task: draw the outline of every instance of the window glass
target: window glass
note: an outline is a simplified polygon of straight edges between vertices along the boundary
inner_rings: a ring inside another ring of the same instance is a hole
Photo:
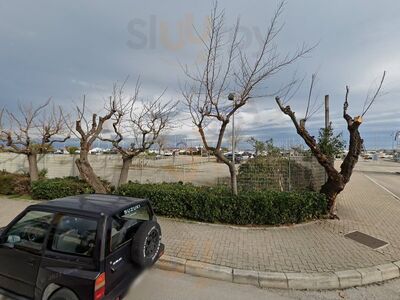
[[[76,254],[91,257],[95,248],[97,225],[97,221],[92,219],[64,215],[59,220],[55,229],[52,245],[52,250],[58,251],[70,254]]]
[[[114,217],[112,222],[111,241],[111,252],[118,248],[120,246],[127,241],[133,236],[133,232],[137,229],[139,224],[150,219],[150,217],[147,205],[139,205],[132,207],[125,210],[119,215]]]
[[[7,243],[12,244],[16,247],[20,248],[24,248],[33,250],[40,251],[45,238],[50,226],[53,215],[53,213],[51,213],[40,211],[29,211],[15,224],[11,227],[6,236]]]

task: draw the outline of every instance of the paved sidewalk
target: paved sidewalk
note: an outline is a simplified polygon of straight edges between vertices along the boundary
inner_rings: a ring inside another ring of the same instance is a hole
[[[236,228],[220,225],[212,225],[173,221],[165,218],[160,218],[167,255],[193,261],[197,261],[240,269],[261,271],[280,272],[330,272],[375,266],[395,261],[400,260],[400,202],[392,196],[373,183],[360,172],[355,172],[350,183],[339,197],[338,202],[338,214],[341,220],[326,220],[288,227],[274,227],[258,229]],[[345,233],[357,230],[388,242],[388,246],[380,250],[373,250],[363,245],[344,237]]]

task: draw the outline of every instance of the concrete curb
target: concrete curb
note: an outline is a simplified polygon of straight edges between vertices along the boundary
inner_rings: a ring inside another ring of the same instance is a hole
[[[256,286],[262,288],[273,288],[303,290],[324,290],[341,289],[382,282],[388,280],[400,277],[400,261],[371,267],[327,273],[306,273],[284,272],[265,272],[250,270],[244,270],[178,258],[166,255],[163,255],[155,265],[160,269],[184,273],[196,276],[226,281],[241,284],[247,284]]]

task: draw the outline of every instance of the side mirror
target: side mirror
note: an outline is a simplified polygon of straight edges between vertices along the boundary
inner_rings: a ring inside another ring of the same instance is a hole
[[[21,242],[21,238],[19,236],[15,235],[9,235],[7,238],[7,244],[11,244],[13,245],[17,243],[20,243]]]
[[[0,246],[12,249],[15,247],[15,244],[21,242],[21,238],[18,236],[14,235],[10,235],[7,237],[2,237],[0,240]]]

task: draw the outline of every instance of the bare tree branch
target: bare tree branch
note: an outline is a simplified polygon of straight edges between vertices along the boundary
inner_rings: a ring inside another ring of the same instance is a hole
[[[377,89],[373,96],[369,101],[368,97],[365,102],[363,111],[361,115],[361,117],[365,117],[364,116],[368,111],[379,95],[381,91],[382,86],[385,79],[386,73],[386,71],[384,71],[382,76],[381,79],[381,80]]]
[[[280,109],[285,115],[289,116],[298,134],[309,147],[312,153],[317,160],[324,168],[328,177],[327,181],[321,188],[320,192],[326,195],[328,203],[328,208],[332,217],[337,217],[336,212],[336,197],[345,187],[350,180],[352,173],[362,149],[363,141],[359,132],[359,126],[363,123],[362,116],[351,117],[348,113],[349,101],[349,93],[350,89],[347,85],[343,107],[343,117],[346,122],[349,135],[349,145],[348,152],[342,163],[339,171],[335,169],[333,160],[326,156],[320,148],[315,140],[308,131],[305,126],[308,113],[312,90],[315,81],[313,77],[307,102],[306,118],[302,119],[298,122],[295,114],[289,106],[284,106],[280,98],[276,96],[276,101]],[[369,109],[378,96],[385,78],[385,71],[382,77],[382,79],[374,95],[364,111],[364,113]]]
[[[185,100],[191,118],[199,133],[206,150],[212,152],[217,158],[228,166],[231,174],[232,192],[237,194],[236,179],[236,171],[234,163],[229,161],[222,153],[221,149],[226,129],[233,115],[242,107],[248,104],[249,100],[262,96],[256,92],[260,85],[294,62],[311,52],[314,47],[308,47],[304,45],[292,54],[281,55],[275,42],[276,38],[283,28],[279,21],[285,5],[285,1],[281,1],[278,5],[268,26],[259,52],[253,60],[242,49],[243,40],[239,35],[239,28],[240,24],[239,18],[231,31],[231,39],[227,40],[229,30],[226,29],[224,12],[219,10],[216,3],[210,14],[209,23],[210,28],[206,39],[199,36],[203,46],[205,61],[201,66],[197,65],[192,72],[186,65],[183,69],[188,81],[182,89],[182,95]],[[216,143],[210,144],[206,131],[212,122],[219,125]],[[227,95],[232,92],[236,94],[234,101],[228,101]]]
[[[64,143],[70,136],[66,131],[64,119],[61,115],[53,104],[52,110],[47,110],[51,102],[51,97],[46,102],[36,107],[31,104],[23,106],[22,103],[18,105],[19,110],[17,113],[6,111],[9,118],[9,125],[6,130],[2,124],[1,126],[0,138],[1,150],[14,153],[27,155],[29,165],[29,173],[32,181],[38,180],[37,154],[51,152],[52,145],[57,142]],[[4,110],[2,110],[0,120],[4,114]]]

